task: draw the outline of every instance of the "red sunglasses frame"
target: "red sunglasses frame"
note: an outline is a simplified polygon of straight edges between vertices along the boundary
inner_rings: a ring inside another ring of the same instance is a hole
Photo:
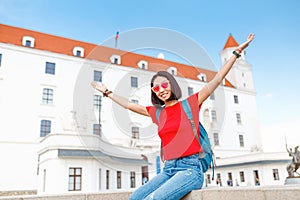
[[[157,92],[159,92],[160,88],[161,88],[165,89],[169,87],[169,82],[167,81],[165,81],[159,84],[157,84],[152,87],[152,91],[156,93]]]

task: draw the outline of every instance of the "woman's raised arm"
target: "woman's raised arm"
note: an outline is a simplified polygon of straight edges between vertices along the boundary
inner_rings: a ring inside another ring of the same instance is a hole
[[[114,93],[108,90],[106,86],[103,83],[93,82],[91,84],[93,88],[97,90],[102,93],[103,93],[104,97],[107,97],[111,99],[116,103],[123,107],[123,108],[128,109],[134,112],[145,116],[149,116],[148,111],[147,113],[146,107],[129,101],[125,98]]]
[[[240,55],[240,54],[249,44],[254,38],[254,34],[249,34],[249,35],[246,41],[237,47],[237,48],[233,53],[233,54],[228,61],[224,64],[220,70],[210,82],[209,82],[202,88],[198,94],[198,101],[199,105],[203,103],[219,85],[225,77],[232,67],[236,60]]]

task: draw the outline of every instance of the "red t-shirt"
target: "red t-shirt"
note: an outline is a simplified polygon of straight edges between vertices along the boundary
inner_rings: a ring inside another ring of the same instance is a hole
[[[156,112],[157,108],[154,106],[148,106],[147,110],[152,119],[153,122],[158,125],[158,134],[162,141],[163,156],[165,160],[169,160],[191,155],[197,153],[202,150],[199,143],[195,137],[193,131],[192,127],[183,109],[181,101],[177,103],[163,109],[160,114],[159,122],[157,121],[156,116]],[[198,92],[197,94],[192,95],[187,99],[191,108],[194,121],[197,129],[197,133],[199,134],[199,113],[201,105],[198,107]]]

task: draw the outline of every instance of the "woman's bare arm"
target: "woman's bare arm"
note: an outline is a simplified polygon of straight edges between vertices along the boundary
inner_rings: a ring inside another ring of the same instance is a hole
[[[198,101],[199,105],[203,103],[211,94],[219,85],[225,77],[232,67],[235,62],[237,58],[237,56],[233,54],[228,61],[224,64],[220,70],[211,81],[206,84],[200,91],[198,94]],[[238,47],[235,51],[239,54],[245,49],[254,38],[254,34],[249,34],[249,35],[246,41]]]
[[[94,88],[100,92],[107,95],[107,97],[111,99],[116,103],[123,107],[123,108],[128,109],[134,112],[145,116],[149,116],[148,111],[147,113],[146,107],[129,101],[125,98],[109,91],[108,91],[106,86],[103,83],[93,82],[91,84],[93,87]]]

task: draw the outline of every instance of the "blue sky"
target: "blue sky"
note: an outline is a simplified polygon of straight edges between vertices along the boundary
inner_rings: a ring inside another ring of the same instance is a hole
[[[300,107],[300,92],[297,81],[300,77],[300,66],[299,62],[300,54],[300,0],[258,0],[246,1],[188,0],[184,1],[174,0],[153,0],[149,1],[135,0],[101,0],[88,0],[84,1],[70,0],[0,0],[0,23],[29,29],[92,43],[98,44],[115,35],[116,31],[120,29],[120,38],[118,42],[122,43],[122,32],[145,27],[156,27],[170,29],[181,33],[189,37],[203,47],[217,66],[221,65],[219,54],[231,32],[238,43],[242,43],[250,32],[255,33],[256,38],[248,49],[246,58],[253,68],[253,74],[257,95],[257,102],[259,113],[259,119],[261,126],[267,126],[299,119]]]

